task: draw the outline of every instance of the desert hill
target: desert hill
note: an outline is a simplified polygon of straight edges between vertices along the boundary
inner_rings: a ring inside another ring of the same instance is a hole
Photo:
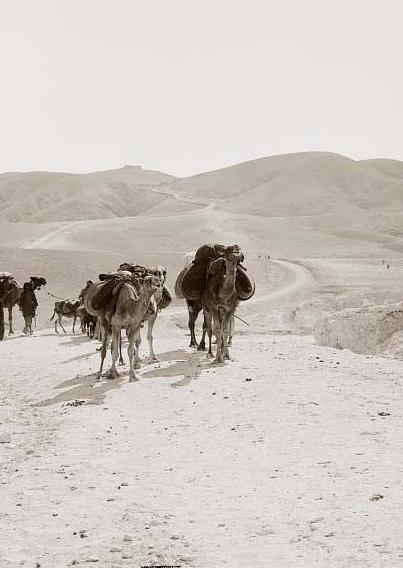
[[[87,174],[79,174],[44,172],[8,173],[0,175],[0,220],[12,222],[27,222],[32,223],[55,222],[134,216],[141,214],[151,214],[161,206],[166,207],[173,211],[178,212],[189,208],[188,203],[157,191],[158,186],[175,178],[167,174],[146,170],[136,166],[127,166],[117,170],[104,171]]]
[[[145,216],[173,216],[197,209],[202,205],[216,205],[221,209],[235,214],[296,219],[301,223],[317,229],[356,230],[387,232],[398,228],[403,210],[403,163],[385,159],[356,161],[337,154],[320,152],[304,152],[263,158],[181,179],[162,173],[142,169],[136,166],[88,174],[74,174],[37,172],[0,175],[0,219],[4,221],[31,223],[49,223]]]
[[[347,228],[352,226],[388,229],[388,221],[379,224],[379,216],[387,212],[403,212],[403,163],[390,160],[355,161],[344,156],[331,153],[315,152],[306,152],[262,158],[222,169],[170,182],[164,187],[180,196],[195,197],[211,202],[219,203],[221,207],[234,212],[269,217],[300,217],[326,215],[335,215],[335,225],[340,226],[340,221],[345,219]],[[324,226],[330,227],[327,219]]]

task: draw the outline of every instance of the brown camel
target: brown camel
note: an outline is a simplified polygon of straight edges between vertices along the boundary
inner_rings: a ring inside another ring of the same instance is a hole
[[[76,300],[64,300],[55,302],[54,312],[50,320],[52,322],[56,315],[55,324],[55,331],[58,335],[58,324],[60,325],[64,333],[67,333],[65,328],[64,328],[62,319],[63,317],[73,319],[73,324],[72,333],[75,334],[75,327],[76,321],[79,316],[78,309],[80,305],[80,301]]]
[[[229,359],[228,344],[228,338],[231,318],[234,314],[237,307],[240,302],[236,288],[236,280],[237,266],[241,254],[238,245],[234,245],[225,248],[221,257],[214,260],[208,265],[206,288],[202,297],[202,303],[207,325],[207,331],[209,339],[209,347],[208,356],[212,357],[212,339],[213,327],[217,340],[216,363],[223,363],[225,359]]]
[[[158,278],[160,282],[160,287],[155,291],[150,300],[150,305],[141,324],[144,324],[147,320],[147,339],[149,347],[149,359],[154,362],[159,362],[155,354],[153,344],[153,330],[159,312],[170,304],[172,300],[171,294],[165,285],[167,271],[166,267],[159,266],[155,268],[146,268],[139,265],[125,263],[119,266],[119,270],[127,270],[133,274],[139,276],[152,275]],[[136,345],[136,353],[135,368],[140,368],[139,349],[141,342],[141,335],[140,333]],[[119,347],[120,355],[119,364],[124,365],[121,349],[121,340]]]
[[[150,306],[146,313],[144,321],[147,321],[147,339],[149,347],[149,359],[154,362],[158,362],[158,359],[155,354],[153,344],[153,329],[159,312],[171,303],[170,292],[167,296],[167,289],[165,285],[167,270],[165,267],[158,266],[156,269],[149,269],[155,277],[159,280],[160,286],[155,291],[151,298]],[[139,351],[137,348],[136,353],[137,366],[139,363]],[[141,343],[141,336],[139,333],[139,339]],[[138,347],[141,346],[139,342]]]
[[[117,285],[114,302],[102,308],[94,308],[92,304],[100,288],[105,283],[96,283],[89,287],[84,298],[84,306],[87,312],[94,316],[100,316],[100,320],[102,336],[101,365],[97,377],[99,381],[101,377],[105,358],[110,337],[112,336],[112,365],[108,375],[112,379],[118,377],[116,363],[119,357],[119,349],[121,330],[125,329],[128,334],[129,382],[137,380],[134,369],[136,346],[139,342],[138,338],[141,324],[149,308],[151,298],[161,285],[159,278],[150,275],[143,278],[139,278],[127,271],[122,271],[119,277],[120,281]]]
[[[14,335],[13,324],[13,307],[19,303],[20,297],[23,291],[23,287],[19,286],[15,280],[12,287],[4,300],[3,304],[4,308],[8,308],[9,324],[9,335]],[[30,276],[30,282],[33,287],[33,291],[40,290],[41,287],[46,285],[46,279],[42,277]],[[25,322],[25,329],[27,329],[27,322]]]

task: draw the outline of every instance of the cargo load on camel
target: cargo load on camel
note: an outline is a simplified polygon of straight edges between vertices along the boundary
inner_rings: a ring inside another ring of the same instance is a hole
[[[207,271],[208,267],[212,261],[222,257],[227,247],[217,244],[207,244],[202,246],[196,251],[193,261],[180,272],[175,284],[175,292],[177,297],[181,299],[185,298],[190,301],[201,300],[206,285]],[[246,268],[241,264],[244,260],[244,255],[240,250],[239,262],[237,267],[236,284],[236,288],[239,300],[244,301],[249,300],[253,295],[255,291],[255,284],[253,279],[247,272]]]
[[[133,284],[133,278],[130,272],[121,270],[123,271],[112,272],[105,274],[100,274],[99,277],[100,282],[96,283],[97,291],[93,297],[91,302],[92,306],[95,310],[101,310],[113,311],[114,309],[118,293],[123,284],[128,282]]]
[[[158,312],[165,308],[171,303],[173,298],[171,292],[165,284],[166,274],[166,268],[162,267],[146,267],[132,263],[122,263],[117,270],[121,271],[121,270],[130,272],[139,278],[143,278],[148,275],[156,276],[160,278],[162,285],[161,299],[158,303]]]

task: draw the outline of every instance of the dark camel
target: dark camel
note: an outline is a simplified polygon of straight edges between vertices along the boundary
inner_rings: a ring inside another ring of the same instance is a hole
[[[229,359],[228,340],[231,319],[240,301],[238,295],[236,288],[236,278],[237,266],[241,255],[239,247],[236,244],[225,248],[221,256],[209,264],[207,272],[207,277],[206,288],[202,298],[202,303],[207,325],[207,331],[209,339],[209,347],[208,356],[212,358],[212,334],[215,333],[217,340],[216,363],[223,363],[225,359]]]
[[[13,307],[18,304],[23,289],[14,279],[14,283],[12,287],[3,302],[3,306],[8,309],[9,321],[9,335],[14,335],[13,324]],[[33,287],[33,291],[40,290],[41,287],[46,285],[46,281],[45,278],[33,276],[29,278]]]

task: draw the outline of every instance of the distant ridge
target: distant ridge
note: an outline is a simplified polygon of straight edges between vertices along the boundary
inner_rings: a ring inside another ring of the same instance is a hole
[[[0,176],[0,220],[12,222],[23,222],[38,223],[58,221],[69,221],[134,216],[147,213],[164,202],[176,202],[171,206],[176,210],[189,209],[189,204],[183,203],[172,197],[152,190],[167,182],[174,180],[173,176],[159,172],[146,170],[139,166],[126,166],[120,169],[81,174],[50,172],[5,173]]]
[[[143,169],[139,166],[127,165],[120,169],[84,174],[73,174],[38,172],[0,175],[0,219],[5,221],[37,223],[125,217],[162,214],[175,215],[205,205],[215,205],[229,212],[263,217],[316,218],[312,225],[321,227],[320,216],[326,216],[326,230],[334,223],[339,228],[359,227],[366,230],[387,230],[399,226],[400,220],[390,216],[403,213],[403,163],[395,160],[379,159],[356,161],[338,154],[327,152],[303,152],[261,158],[184,178],[176,178],[167,174]]]

